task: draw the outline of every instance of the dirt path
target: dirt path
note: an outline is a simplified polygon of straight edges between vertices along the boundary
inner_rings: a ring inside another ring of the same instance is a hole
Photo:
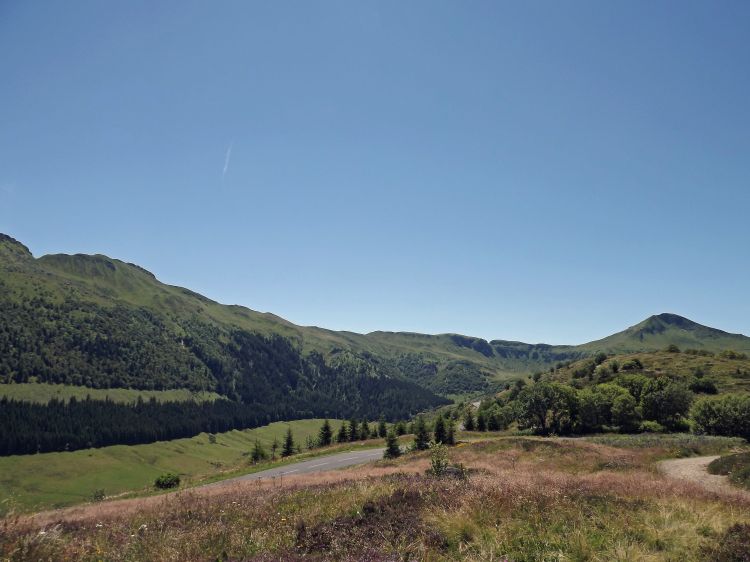
[[[750,499],[750,492],[746,492],[730,484],[727,476],[709,474],[707,470],[708,464],[720,456],[705,456],[703,457],[696,457],[661,461],[658,465],[659,470],[668,477],[685,480],[697,483],[706,489],[713,492],[728,492],[741,495]]]

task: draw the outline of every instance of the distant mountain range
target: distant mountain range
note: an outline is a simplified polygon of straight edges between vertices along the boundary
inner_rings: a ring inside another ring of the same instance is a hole
[[[368,392],[405,396],[397,414],[441,403],[440,397],[490,391],[517,377],[561,363],[603,352],[610,354],[660,350],[668,345],[712,351],[733,350],[750,354],[750,338],[698,324],[676,314],[659,314],[621,332],[583,345],[549,345],[485,339],[455,334],[432,335],[400,332],[376,332],[361,334],[298,326],[273,314],[257,312],[241,306],[220,304],[187,289],[163,284],[142,267],[101,255],[48,255],[35,259],[25,246],[9,236],[0,234],[0,382],[55,382],[96,387],[124,387],[148,389],[186,388],[215,391],[237,401],[296,401],[297,406],[311,400],[331,399],[331,410],[347,404],[366,404],[372,399]]]

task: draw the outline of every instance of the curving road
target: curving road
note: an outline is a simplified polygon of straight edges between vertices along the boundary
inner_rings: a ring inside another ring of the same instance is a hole
[[[277,478],[281,477],[330,471],[382,459],[385,448],[379,448],[360,451],[352,451],[319,457],[309,460],[292,463],[279,467],[219,481],[196,487],[216,487],[240,481]]]

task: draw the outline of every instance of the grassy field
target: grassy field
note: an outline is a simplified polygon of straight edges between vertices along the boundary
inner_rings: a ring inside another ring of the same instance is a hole
[[[616,448],[587,441],[513,437],[461,445],[449,451],[450,460],[467,468],[466,478],[439,478],[425,474],[430,462],[429,453],[411,454],[403,458],[325,475],[302,476],[282,488],[241,482],[227,489],[191,491],[156,502],[141,501],[127,509],[98,504],[60,524],[39,529],[20,520],[5,520],[0,538],[0,555],[18,560],[61,559],[92,560],[315,560],[390,560],[545,561],[659,561],[746,560],[750,553],[750,502],[737,495],[710,493],[696,484],[668,479],[654,470],[654,463],[672,443],[654,442],[652,447]],[[715,450],[717,441],[701,437],[697,449]]]
[[[40,403],[46,403],[53,399],[67,401],[72,397],[82,401],[88,396],[95,400],[104,400],[108,398],[114,402],[125,403],[134,403],[139,397],[146,401],[155,398],[158,402],[194,400],[198,402],[211,401],[221,397],[217,394],[212,392],[195,392],[185,389],[179,389],[160,391],[156,390],[114,389],[97,389],[79,386],[41,383],[16,383],[14,384],[0,384],[0,398],[4,397],[21,401]]]
[[[68,452],[0,457],[0,513],[11,510],[28,511],[67,506],[89,501],[96,490],[102,490],[108,496],[149,489],[156,477],[165,472],[178,473],[186,484],[202,479],[215,478],[226,472],[235,472],[243,468],[249,472],[249,454],[257,438],[270,454],[270,446],[275,438],[282,441],[288,427],[292,428],[295,441],[304,446],[307,437],[316,437],[323,420],[314,419],[277,423],[254,429],[216,434],[216,443],[210,443],[208,435],[204,433],[192,438],[132,446],[122,445]],[[340,427],[341,421],[331,420],[334,432]]]

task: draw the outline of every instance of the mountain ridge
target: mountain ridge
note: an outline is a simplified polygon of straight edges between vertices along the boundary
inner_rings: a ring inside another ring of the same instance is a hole
[[[531,344],[518,341],[482,338],[453,333],[431,334],[408,332],[375,331],[364,334],[348,331],[336,331],[314,326],[300,326],[269,312],[259,312],[240,305],[224,305],[186,288],[164,284],[152,273],[137,265],[99,254],[50,254],[35,258],[22,243],[7,235],[0,235],[0,283],[9,288],[2,296],[8,305],[31,307],[26,316],[32,334],[44,334],[44,328],[34,316],[44,317],[50,308],[64,303],[75,314],[88,318],[100,316],[94,324],[101,334],[79,334],[80,328],[69,321],[64,328],[78,338],[108,337],[107,330],[113,328],[101,319],[119,315],[120,329],[138,338],[138,332],[129,323],[145,332],[156,331],[160,337],[153,342],[158,348],[154,353],[176,358],[176,364],[196,361],[204,374],[212,369],[201,356],[201,350],[191,348],[192,357],[182,359],[185,341],[194,341],[198,329],[203,345],[222,350],[236,331],[286,339],[303,357],[318,352],[328,361],[348,360],[367,363],[373,372],[409,381],[443,396],[488,391],[510,380],[559,363],[578,359],[598,353],[623,353],[660,350],[670,344],[714,351],[728,349],[750,353],[750,338],[702,325],[674,313],[656,314],[620,332],[580,345]],[[59,353],[76,357],[76,361],[85,361],[86,353],[62,338]],[[33,361],[44,363],[43,352],[36,344],[29,353],[36,356]],[[17,376],[17,367],[6,367],[5,377]],[[12,327],[0,325],[1,329],[11,334]],[[66,324],[65,320],[56,317],[55,322]],[[216,374],[202,376],[206,381]],[[122,350],[114,346],[112,354]],[[37,303],[39,310],[28,304]]]

